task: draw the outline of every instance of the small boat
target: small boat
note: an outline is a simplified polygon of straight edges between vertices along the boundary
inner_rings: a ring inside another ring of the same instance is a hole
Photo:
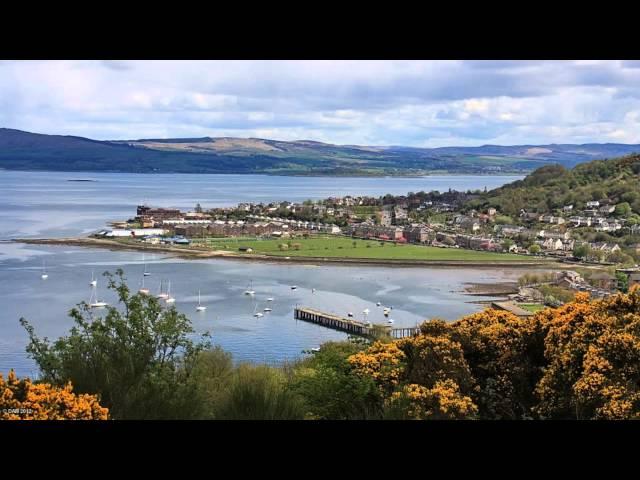
[[[46,271],[46,266],[44,260],[43,261],[43,268],[41,276],[42,279],[47,279],[48,277],[48,275]]]
[[[163,281],[161,279],[160,287],[160,291],[158,295],[156,295],[156,298],[161,299],[166,299],[168,298],[168,294],[163,292],[162,289],[163,285]]]
[[[393,324],[394,322],[394,320],[390,318],[386,321],[390,324]]]
[[[384,308],[383,313],[386,317],[387,316],[390,314],[390,309],[388,308]]]
[[[92,270],[91,282],[90,280],[89,285],[92,286],[97,286],[97,279],[95,279],[94,275],[94,271]]]
[[[314,347],[316,348],[312,348],[311,351],[311,352],[315,353],[320,352],[320,347]]]
[[[173,303],[175,302],[175,298],[170,295],[170,282],[169,280],[168,285],[167,292],[165,300],[166,303]]]
[[[376,302],[376,306],[379,306],[377,307],[381,306],[381,302],[377,301],[379,302]]]
[[[207,307],[202,305],[201,306],[200,291],[199,289],[198,296],[198,306],[196,307],[196,311],[202,312],[200,311],[205,311]]]
[[[351,318],[352,316],[353,318],[353,314],[352,312],[348,312],[347,315],[347,316]]]
[[[314,288],[312,288],[312,293],[315,293],[316,289]]]
[[[92,287],[92,292],[91,296],[89,300],[89,307],[92,308],[103,308],[105,307],[109,304],[103,301],[99,301],[97,295],[97,291],[95,286]]]
[[[274,299],[273,297],[270,297],[266,299],[267,302],[271,302],[275,300]]]
[[[266,307],[262,310],[265,312],[271,312],[272,310],[271,308],[267,307]]]
[[[368,315],[370,312],[371,311],[367,308],[365,308],[362,313],[365,315]]]
[[[147,276],[151,275],[151,273],[147,271],[147,265],[145,260],[145,256],[143,252],[143,255],[144,269],[143,276]]]
[[[259,312],[256,312],[254,315],[254,317],[259,317],[257,318],[263,317],[263,313]]]
[[[149,289],[145,287],[144,276],[142,278],[141,287],[138,291],[139,294],[144,295],[148,295],[150,294],[150,290]]]
[[[290,287],[292,291],[293,290],[296,290],[297,288],[298,287],[294,285]]]
[[[246,295],[254,295],[255,293],[255,292],[252,288],[252,282],[250,281],[247,288],[244,293]]]

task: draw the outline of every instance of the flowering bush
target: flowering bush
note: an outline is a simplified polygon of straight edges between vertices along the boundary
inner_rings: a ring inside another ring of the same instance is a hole
[[[392,417],[395,410],[400,413],[401,418],[422,420],[431,419],[461,419],[472,418],[478,411],[477,407],[473,402],[470,397],[462,395],[458,386],[454,381],[448,379],[441,381],[437,381],[433,387],[429,388],[416,384],[405,385],[402,389],[393,393],[388,403],[388,408]]]
[[[47,383],[37,384],[32,383],[30,379],[18,379],[12,369],[10,370],[6,382],[0,373],[0,419],[5,420],[106,420],[108,416],[108,409],[101,406],[95,395],[83,394],[77,395],[72,392],[73,388],[70,382],[63,388],[54,387]]]
[[[489,309],[448,324],[438,320],[422,323],[419,335],[385,344],[377,342],[369,348],[350,357],[349,362],[357,375],[373,377],[384,395],[388,418],[411,418],[556,419],[640,419],[640,287],[635,287],[627,294],[617,294],[601,300],[591,300],[588,294],[578,293],[573,301],[555,309],[547,308],[524,320],[507,312]]]
[[[403,370],[405,357],[404,353],[398,346],[398,342],[384,343],[378,341],[365,351],[356,353],[347,359],[352,366],[356,374],[362,376],[369,376],[373,378],[383,392],[390,392],[398,385],[401,373]]]

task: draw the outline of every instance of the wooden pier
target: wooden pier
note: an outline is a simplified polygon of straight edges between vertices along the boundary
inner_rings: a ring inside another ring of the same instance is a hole
[[[381,331],[396,339],[416,335],[420,332],[418,327],[404,328],[395,328],[385,325],[375,325],[369,326],[365,323],[355,320],[320,311],[312,308],[304,307],[295,307],[294,314],[295,319],[306,321],[351,334],[366,337],[370,337]]]

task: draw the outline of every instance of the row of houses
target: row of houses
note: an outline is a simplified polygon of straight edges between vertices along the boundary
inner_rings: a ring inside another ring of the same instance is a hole
[[[298,230],[305,230],[319,232],[323,233],[338,234],[341,232],[341,228],[334,224],[318,222],[313,222],[293,219],[275,218],[266,216],[248,215],[247,218],[259,221],[267,221],[276,222],[280,224],[290,226],[290,228]]]
[[[458,234],[453,237],[456,246],[463,248],[475,250],[498,251],[503,251],[503,247],[492,238],[459,234]],[[443,241],[447,236],[447,234],[436,234],[436,240]]]
[[[374,238],[382,240],[388,240],[412,243],[427,243],[433,235],[433,230],[421,224],[413,224],[402,227],[398,226],[375,225],[367,222],[357,224],[353,224],[348,227],[345,232],[348,235],[360,238]]]

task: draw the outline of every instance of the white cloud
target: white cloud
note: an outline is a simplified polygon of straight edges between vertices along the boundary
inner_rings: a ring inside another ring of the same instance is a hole
[[[533,143],[640,142],[640,71],[637,62],[603,61],[513,61],[54,61],[0,62],[0,126],[47,133],[80,135],[100,139],[194,136],[255,136],[287,140],[303,138],[333,143],[428,146]]]

